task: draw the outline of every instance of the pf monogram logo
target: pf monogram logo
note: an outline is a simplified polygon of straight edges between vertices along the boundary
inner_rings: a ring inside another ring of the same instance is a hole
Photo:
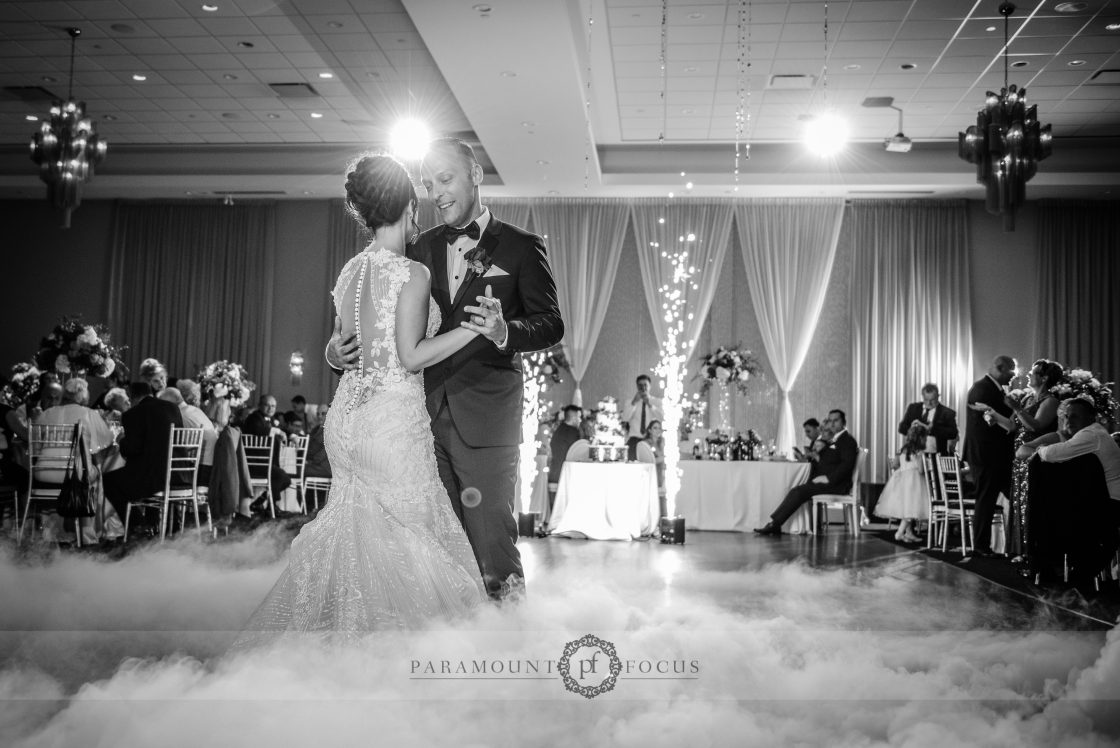
[[[559,661],[559,670],[566,689],[591,699],[614,688],[622,668],[614,644],[591,634],[587,634],[579,639],[568,642]]]

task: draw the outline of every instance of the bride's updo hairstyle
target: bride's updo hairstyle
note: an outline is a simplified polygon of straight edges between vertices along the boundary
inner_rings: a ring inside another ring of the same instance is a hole
[[[369,154],[361,157],[349,167],[346,182],[346,207],[356,219],[373,233],[382,226],[394,223],[400,219],[406,207],[416,199],[414,187],[403,165],[393,157],[381,154]]]

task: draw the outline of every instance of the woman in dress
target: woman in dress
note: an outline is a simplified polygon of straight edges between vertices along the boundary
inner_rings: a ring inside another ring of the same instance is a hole
[[[653,420],[647,424],[645,436],[642,443],[648,446],[649,450],[652,454],[656,470],[660,509],[660,516],[667,516],[665,484],[665,446],[661,421]]]
[[[1009,396],[1006,401],[1013,411],[1012,417],[1004,417],[992,411],[990,416],[1009,432],[1015,432],[1014,447],[1016,451],[1025,443],[1043,435],[1057,430],[1057,413],[1059,401],[1049,390],[1061,381],[1064,370],[1059,363],[1045,359],[1039,359],[1033,363],[1028,375],[1028,392],[1022,403]],[[1016,458],[1012,468],[1011,516],[1008,538],[1008,555],[1014,556],[1013,563],[1025,563],[1029,526],[1027,499],[1028,483],[1028,459]]]
[[[406,243],[419,232],[415,224],[416,196],[406,170],[392,157],[371,154],[356,161],[346,178],[347,208],[373,235],[371,244],[344,266],[333,290],[337,326],[345,337],[354,334],[361,347],[361,367],[343,373],[325,423],[325,444],[334,477],[328,501],[315,520],[304,526],[291,545],[288,567],[251,619],[238,645],[270,639],[284,632],[314,632],[346,638],[373,630],[416,627],[432,619],[461,616],[483,601],[484,595],[478,564],[437,472],[433,441],[424,400],[422,370],[462,349],[476,334],[461,328],[433,337],[440,322],[438,309],[430,296],[430,279],[425,267],[404,257]]]
[[[921,538],[914,532],[919,522],[929,518],[927,489],[922,464],[922,456],[930,430],[925,424],[915,423],[910,428],[897,459],[897,468],[890,477],[873,512],[879,516],[900,519],[900,524],[895,536],[896,540],[909,543],[921,543]]]

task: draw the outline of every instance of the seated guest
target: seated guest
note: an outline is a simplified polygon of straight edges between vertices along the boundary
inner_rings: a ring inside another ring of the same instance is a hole
[[[1102,568],[1116,548],[1117,530],[1120,525],[1120,447],[1096,418],[1094,406],[1084,399],[1075,398],[1063,401],[1058,412],[1059,432],[1042,436],[1021,446],[1017,455],[1027,460],[1033,453],[1037,458],[1031,460],[1028,493],[1033,529],[1027,539],[1034,571],[1051,572],[1067,564],[1058,562],[1063,555],[1079,581],[1085,581]]]
[[[128,410],[130,406],[128,395],[125,390],[119,387],[115,387],[108,390],[103,397],[103,401],[105,408],[109,414],[115,413],[119,421],[119,416]]]
[[[224,398],[214,398],[207,402],[204,414],[211,422],[218,434],[208,485],[209,490],[207,499],[217,527],[229,527],[234,524],[246,530],[252,526],[251,506],[253,494],[249,471],[239,429],[231,423],[231,409],[229,401]]]
[[[285,425],[298,419],[302,424],[305,431],[299,435],[305,435],[313,425],[307,409],[306,399],[301,395],[298,394],[291,399],[291,409],[283,415],[283,420]]]
[[[552,510],[563,464],[566,459],[569,448],[580,438],[579,426],[582,418],[582,407],[573,404],[569,404],[563,408],[563,421],[558,424],[551,437],[549,443],[550,456],[548,477],[549,513]]]
[[[191,379],[178,380],[176,387],[167,387],[159,393],[158,398],[176,405],[180,410],[185,428],[199,428],[203,430],[203,440],[196,484],[207,487],[214,457],[214,450],[218,435],[214,425],[200,408],[187,403],[180,387],[184,387],[193,397],[197,395],[198,386]]]
[[[270,394],[265,394],[260,397],[257,408],[248,414],[242,427],[242,434],[264,437],[271,435],[276,436],[272,456],[272,464],[269,475],[270,487],[268,498],[275,504],[279,502],[283,493],[291,484],[291,478],[279,465],[279,451],[282,444],[286,442],[286,435],[282,428],[280,419],[276,416],[277,406],[276,398]],[[261,478],[266,476],[254,473],[254,477]],[[257,505],[264,505],[264,496]]]
[[[332,478],[332,472],[325,448],[324,439],[324,426],[329,407],[325,404],[320,407],[319,418],[308,434],[308,443],[305,468],[305,477],[313,477]]]
[[[815,454],[814,445],[821,433],[820,424],[818,420],[814,418],[809,418],[803,424],[803,432],[807,440],[805,449],[795,446],[793,451],[796,458],[800,461],[805,461],[810,460],[812,455]]]
[[[121,518],[126,517],[127,502],[151,496],[164,488],[167,466],[167,458],[171,426],[183,427],[182,415],[178,407],[152,396],[151,386],[146,380],[130,384],[130,398],[134,405],[122,416],[123,435],[120,441],[120,453],[126,462],[122,468],[104,474],[104,486],[106,497]]]
[[[810,470],[809,481],[790,490],[779,506],[771,515],[771,519],[764,527],[754,529],[756,533],[767,535],[781,535],[783,526],[800,506],[811,500],[813,496],[824,494],[847,494],[852,487],[853,475],[859,453],[858,443],[846,430],[846,416],[841,409],[830,410],[826,423],[832,435],[827,447],[820,452],[818,459]]]
[[[660,516],[667,516],[665,481],[665,446],[661,421],[653,420],[648,425],[646,438],[638,446],[638,452],[640,461],[643,451],[648,450],[656,469],[660,509]]]
[[[167,371],[164,365],[155,358],[147,358],[141,364],[138,372],[140,379],[146,382],[150,385],[153,396],[158,394],[168,383],[168,378]]]
[[[307,434],[304,420],[294,411],[290,411],[284,414],[282,429],[289,437],[296,436],[306,436]]]
[[[936,442],[936,450],[938,454],[949,455],[954,453],[959,433],[955,411],[939,403],[939,390],[936,384],[928,383],[921,388],[922,401],[908,404],[897,431],[903,436],[907,438],[912,426],[919,423],[924,425]]]

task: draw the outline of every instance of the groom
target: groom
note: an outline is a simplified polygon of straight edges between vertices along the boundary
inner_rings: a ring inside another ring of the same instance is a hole
[[[502,221],[481,205],[479,190],[484,174],[469,143],[448,137],[432,142],[422,165],[422,181],[443,225],[425,231],[407,252],[409,258],[424,264],[431,273],[431,294],[440,309],[442,321],[439,334],[463,325],[481,335],[453,356],[424,370],[426,398],[434,436],[438,471],[474,551],[488,594],[498,600],[524,584],[514,512],[521,432],[523,376],[520,353],[548,349],[564,336],[555,285],[541,238]],[[340,359],[357,360],[345,341],[331,342]]]

